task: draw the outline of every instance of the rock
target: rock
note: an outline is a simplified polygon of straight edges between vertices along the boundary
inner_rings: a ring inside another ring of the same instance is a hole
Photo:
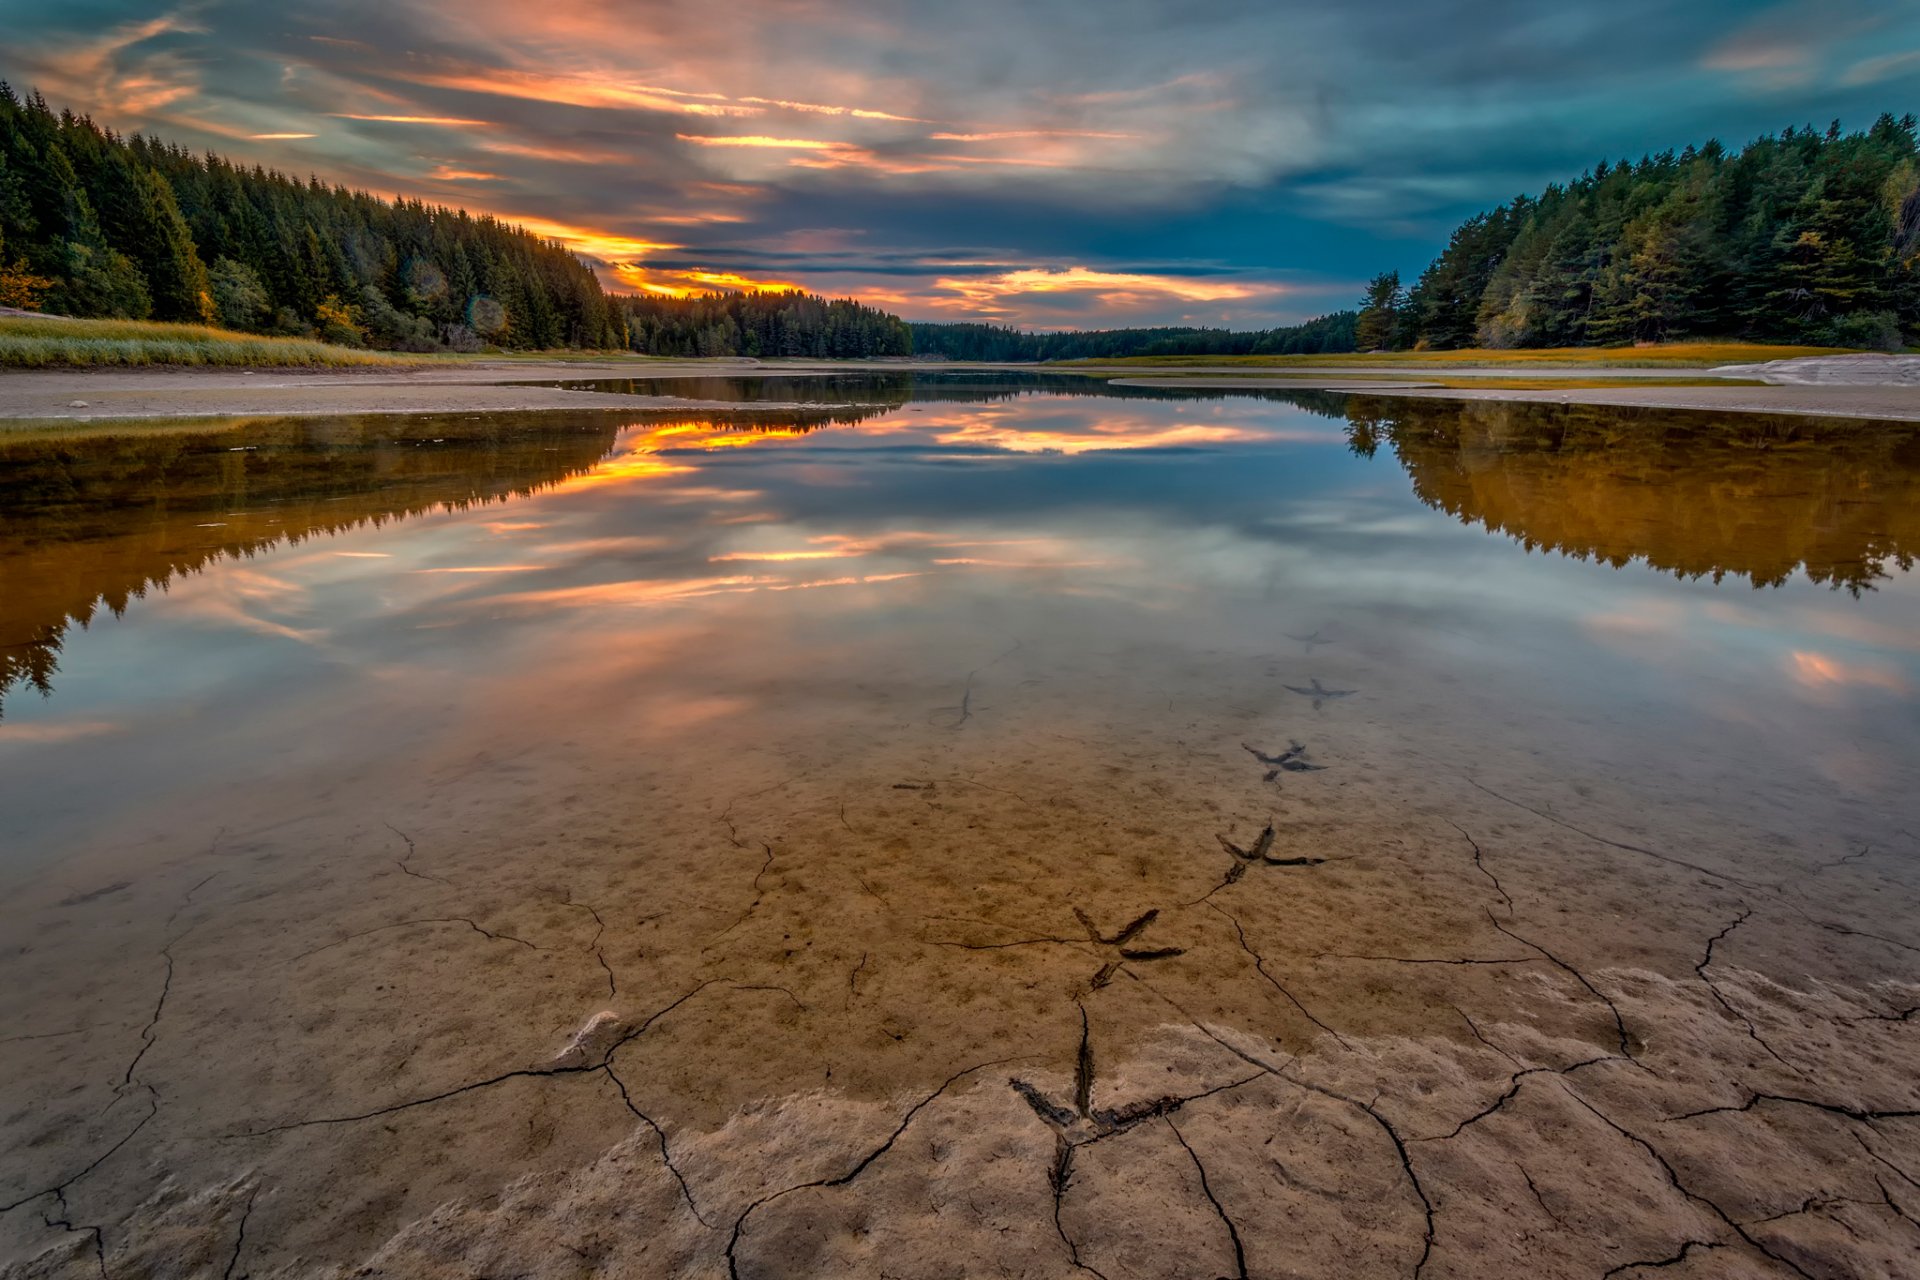
[[[78,408],[85,408],[90,406],[88,401],[75,399],[69,402],[69,407]]]
[[[563,1050],[551,1060],[549,1065],[554,1068],[581,1067],[600,1062],[617,1042],[626,1029],[625,1020],[616,1011],[604,1010],[592,1015],[576,1032]]]

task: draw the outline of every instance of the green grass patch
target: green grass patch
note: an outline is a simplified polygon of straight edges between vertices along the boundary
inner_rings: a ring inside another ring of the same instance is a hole
[[[1267,368],[1352,366],[1357,367],[1500,367],[1518,365],[1573,367],[1710,367],[1816,356],[1854,353],[1850,349],[1727,342],[1691,342],[1627,348],[1577,348],[1502,350],[1480,349],[1351,354],[1271,356],[1141,356],[1056,362],[1063,367],[1179,368],[1184,367]]]
[[[421,358],[353,349],[310,339],[261,336],[206,326],[162,322],[0,315],[0,368],[190,366],[309,367],[402,366],[422,363]]]

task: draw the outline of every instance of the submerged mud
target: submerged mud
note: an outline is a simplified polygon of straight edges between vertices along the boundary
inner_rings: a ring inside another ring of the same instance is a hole
[[[123,690],[70,626],[48,703],[8,702],[11,829],[24,857],[6,906],[0,1243],[10,1276],[1312,1276],[1902,1276],[1920,1251],[1920,1085],[1911,1069],[1920,990],[1911,690],[1897,647],[1840,651],[1831,634],[1898,626],[1914,605],[1897,563],[1876,562],[1879,599],[1791,583],[1777,599],[1565,560],[1475,560],[1492,541],[1461,529],[1452,609],[1414,587],[1367,580],[1406,509],[1357,506],[1335,535],[1250,534],[1333,488],[1249,503],[1209,469],[1189,515],[1171,498],[1018,526],[935,508],[909,477],[863,491],[813,443],[755,437],[782,469],[612,448],[600,463],[529,447],[526,484],[497,473],[500,497],[198,565],[126,614],[156,656],[238,630],[215,686],[154,664]],[[79,814],[57,787],[87,767],[97,812]],[[1770,642],[1828,664],[1739,665]],[[937,482],[976,503],[942,447]],[[1001,489],[1058,458],[980,479]]]

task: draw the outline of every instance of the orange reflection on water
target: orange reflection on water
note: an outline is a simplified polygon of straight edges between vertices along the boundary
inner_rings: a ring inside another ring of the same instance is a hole
[[[984,445],[1016,453],[1054,453],[1072,455],[1096,452],[1242,442],[1259,438],[1255,432],[1233,427],[1192,424],[1157,428],[1128,427],[1110,433],[1100,427],[1093,436],[1042,430],[1029,430],[987,422],[971,422],[937,436],[940,443],[951,445]]]
[[[1859,687],[1876,689],[1904,696],[1912,690],[1910,684],[1900,672],[1880,664],[1849,662],[1813,651],[1797,650],[1791,654],[1788,665],[1793,678],[1805,688],[1817,691],[1842,687]]]

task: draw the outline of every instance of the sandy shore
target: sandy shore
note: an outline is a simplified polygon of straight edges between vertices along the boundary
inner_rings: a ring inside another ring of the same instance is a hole
[[[497,361],[429,368],[291,372],[220,370],[52,370],[0,373],[0,421],[87,421],[258,414],[305,415],[600,409],[666,411],[739,409],[738,404],[569,390],[523,383],[579,379],[709,376],[737,373],[763,377],[831,372],[982,371],[1003,367],[1033,371],[1034,366],[708,361],[609,360],[601,361]],[[1359,390],[1399,395],[1920,420],[1920,389],[1906,385],[1758,385],[1638,386],[1633,383],[1713,376],[1707,371],[1664,368],[1544,368],[1520,366],[1453,369],[1411,364],[1393,367],[1293,367],[1252,375],[1235,367],[1183,369],[1163,375],[1123,366],[1064,371],[1111,379],[1115,385],[1158,388]],[[1451,389],[1435,385],[1438,378],[1619,383],[1558,389]]]
[[[1623,407],[1846,417],[1911,421],[1920,419],[1920,389],[1908,386],[1818,385],[1581,386],[1562,389],[1448,388],[1428,383],[1307,377],[1279,379],[1224,375],[1169,378],[1119,377],[1113,385],[1148,387],[1190,387],[1196,389],[1311,389],[1364,391],[1377,394],[1443,399],[1587,404]],[[1448,380],[1465,377],[1589,380],[1596,375],[1578,370],[1509,370],[1447,371]],[[1685,371],[1634,372],[1635,378],[1671,378],[1687,376]],[[1392,372],[1411,377],[1433,377],[1433,370],[1410,367]],[[1611,379],[1624,371],[1606,370],[1604,376]]]
[[[0,373],[0,421],[57,419],[85,421],[265,414],[288,416],[382,413],[423,413],[601,409],[738,409],[736,404],[712,404],[669,397],[618,395],[517,384],[590,378],[642,378],[769,371],[731,361],[674,363],[613,359],[605,361],[482,362],[421,369],[356,369],[252,372],[226,369],[41,370]],[[782,367],[796,373],[813,371],[811,366],[797,365]]]

